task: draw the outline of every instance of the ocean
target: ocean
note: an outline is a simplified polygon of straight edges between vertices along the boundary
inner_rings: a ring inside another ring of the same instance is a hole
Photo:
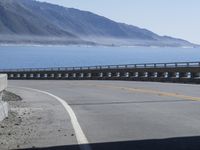
[[[200,48],[160,48],[138,47],[97,47],[75,46],[0,46],[0,69],[5,69],[28,68],[37,68],[60,67],[69,67],[84,66],[107,65],[129,64],[144,63],[156,63],[175,62],[196,61],[200,61]]]

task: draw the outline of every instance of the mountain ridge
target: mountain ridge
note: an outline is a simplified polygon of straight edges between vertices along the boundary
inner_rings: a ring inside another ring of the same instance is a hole
[[[182,47],[193,47],[198,46],[185,40],[184,40],[167,36],[160,36],[156,34],[151,31],[134,26],[123,23],[116,22],[103,16],[97,15],[88,11],[84,11],[72,8],[68,8],[61,6],[44,2],[40,2],[33,0],[0,0],[0,35],[5,35],[4,38],[0,38],[0,43],[6,43],[6,41],[12,43],[12,41],[16,43],[20,42],[23,43],[39,43],[34,39],[38,38],[41,39],[40,44],[45,44],[55,43],[67,45],[70,44],[107,45],[124,46],[141,46]],[[14,38],[10,38],[11,35]],[[23,36],[27,38],[23,39]]]

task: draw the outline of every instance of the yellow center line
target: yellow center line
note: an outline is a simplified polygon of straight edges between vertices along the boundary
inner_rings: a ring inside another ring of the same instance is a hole
[[[177,93],[164,92],[156,90],[148,89],[133,88],[125,87],[121,87],[109,85],[93,85],[91,86],[102,87],[107,88],[118,89],[132,92],[136,92],[148,94],[153,94],[161,96],[165,96],[170,97],[180,98],[185,100],[200,101],[200,97],[197,97],[185,95]]]

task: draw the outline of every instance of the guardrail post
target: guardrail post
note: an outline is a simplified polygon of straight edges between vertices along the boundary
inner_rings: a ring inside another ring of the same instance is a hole
[[[38,78],[42,77],[41,76],[38,72],[37,77]]]
[[[60,73],[58,73],[57,76],[58,79],[62,78],[62,74]]]
[[[119,78],[121,74],[119,73],[121,72],[117,72],[116,75],[117,78]]]
[[[149,73],[148,72],[144,72],[144,77],[147,78],[149,77]]]
[[[191,72],[187,72],[186,77],[188,78],[192,78],[193,76]]]
[[[139,72],[134,72],[134,76],[132,77],[137,78],[139,77]]]
[[[126,72],[125,75],[126,78],[129,78],[130,74],[129,72]]]
[[[23,74],[23,78],[27,78],[27,74]]]
[[[44,78],[48,78],[48,74],[44,74]]]
[[[112,77],[112,73],[110,72],[108,72],[107,75],[108,78],[111,78]]]
[[[169,77],[169,73],[168,72],[164,72],[163,75],[164,78],[168,78]]]
[[[101,71],[99,74],[100,79],[101,78],[103,78],[103,73]]]
[[[65,78],[69,78],[69,74],[67,72],[65,75]]]
[[[175,72],[174,76],[175,75],[174,77],[176,78],[180,78],[180,73],[179,72]]]
[[[91,72],[90,74],[89,72],[87,75],[87,78],[91,78],[92,76]]]
[[[153,74],[153,78],[157,78],[158,76],[158,72],[154,72]]]
[[[74,78],[76,78],[76,73],[73,73],[72,76]]]
[[[80,73],[80,78],[84,78],[84,73]]]

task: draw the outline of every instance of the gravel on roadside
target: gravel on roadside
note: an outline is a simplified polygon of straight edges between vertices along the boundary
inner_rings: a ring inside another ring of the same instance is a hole
[[[21,97],[11,92],[5,90],[3,93],[2,100],[7,102],[12,101],[20,101],[23,99]]]

